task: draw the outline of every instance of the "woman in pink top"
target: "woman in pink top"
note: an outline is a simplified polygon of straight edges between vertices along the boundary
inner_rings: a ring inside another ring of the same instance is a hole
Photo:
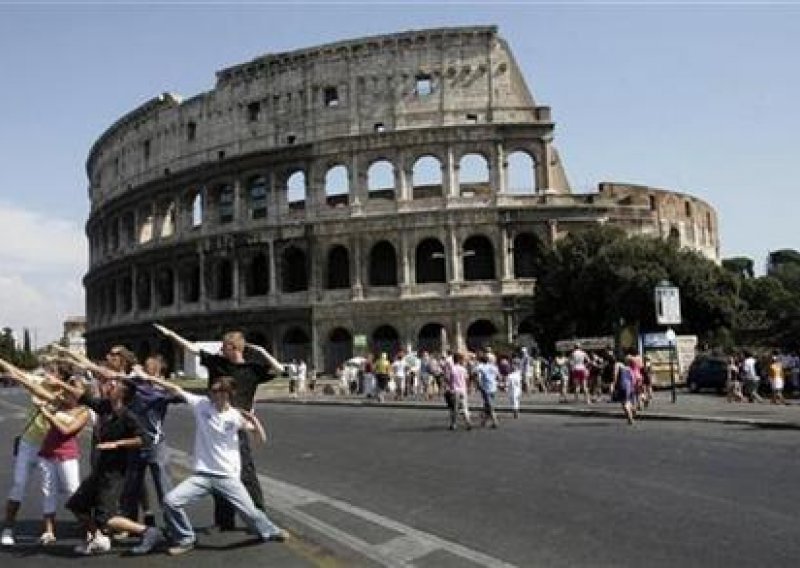
[[[469,406],[467,396],[468,373],[463,364],[464,356],[460,353],[453,354],[453,363],[449,366],[447,380],[447,389],[445,395],[450,411],[450,429],[455,431],[457,420],[459,415],[463,416],[464,423],[467,430],[471,430],[471,423],[469,415]]]
[[[59,492],[67,498],[75,492],[80,484],[79,465],[80,450],[77,437],[89,420],[89,411],[84,407],[78,405],[76,395],[66,389],[61,392],[60,403],[55,407],[50,407],[43,403],[38,404],[41,412],[47,419],[51,426],[43,441],[39,454],[41,459],[44,529],[39,542],[44,545],[52,544],[56,541],[55,530],[55,514],[57,506],[57,497]]]

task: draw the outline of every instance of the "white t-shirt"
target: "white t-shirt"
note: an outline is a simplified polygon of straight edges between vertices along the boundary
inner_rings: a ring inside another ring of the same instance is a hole
[[[570,365],[572,369],[576,369],[585,370],[588,362],[588,355],[583,350],[579,349],[575,349],[572,353],[570,357]]]
[[[396,379],[404,379],[406,374],[406,363],[402,359],[398,359],[392,363],[391,367],[393,376]]]
[[[241,468],[238,432],[246,423],[240,412],[232,406],[220,413],[207,397],[195,395],[187,392],[184,396],[187,402],[191,407],[195,417],[196,426],[194,450],[194,472],[239,478]]]

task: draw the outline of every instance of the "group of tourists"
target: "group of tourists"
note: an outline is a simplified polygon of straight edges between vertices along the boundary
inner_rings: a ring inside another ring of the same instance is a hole
[[[784,395],[785,391],[791,391],[800,389],[800,358],[795,354],[783,354],[778,350],[759,358],[752,352],[746,350],[739,353],[735,353],[728,358],[728,371],[727,398],[729,402],[744,402],[759,403],[764,402],[763,394],[767,394],[773,404],[788,404]]]
[[[481,422],[496,428],[498,424],[495,403],[498,392],[505,392],[514,417],[519,417],[520,401],[524,393],[559,392],[561,402],[568,402],[571,391],[576,401],[581,397],[588,405],[602,400],[619,401],[622,405],[627,419],[632,423],[635,413],[648,406],[653,398],[652,371],[648,360],[634,354],[618,359],[610,350],[602,352],[586,352],[577,343],[569,353],[562,353],[549,360],[530,354],[527,348],[522,347],[510,354],[495,354],[491,347],[460,353],[430,353],[424,349],[418,352],[400,350],[390,358],[387,353],[357,359],[357,365],[347,364],[336,371],[341,382],[340,393],[362,394],[377,401],[406,399],[431,400],[442,395],[451,413],[450,428],[455,429],[460,419],[468,429],[472,427],[469,417],[469,395],[478,392],[481,398],[483,407]]]
[[[44,526],[38,543],[46,546],[57,542],[55,515],[59,495],[81,525],[84,537],[75,548],[76,554],[87,555],[109,552],[115,537],[128,535],[141,538],[129,553],[143,555],[162,545],[171,556],[184,553],[195,547],[196,537],[185,507],[210,493],[214,497],[214,523],[221,531],[234,530],[237,511],[250,530],[267,542],[287,540],[287,533],[275,525],[264,512],[264,499],[251,452],[251,437],[266,442],[266,432],[253,410],[256,388],[286,370],[261,346],[246,344],[243,333],[235,331],[224,334],[220,354],[207,353],[168,328],[156,324],[157,330],[188,352],[198,355],[209,374],[207,393],[202,396],[187,391],[164,377],[164,360],[158,355],[149,356],[140,366],[133,353],[123,346],[112,346],[102,362],[94,362],[81,355],[57,347],[59,355],[49,362],[42,376],[26,373],[0,358],[0,368],[29,391],[32,403],[20,436],[15,439],[13,481],[6,505],[5,521],[0,539],[2,546],[16,545],[15,522],[32,472],[40,470]],[[195,420],[194,472],[175,487],[169,471],[164,422],[169,405],[187,403]],[[90,473],[80,481],[81,431],[91,426]],[[150,495],[145,482],[149,471],[155,495]],[[155,513],[160,508],[164,526],[156,526]]]

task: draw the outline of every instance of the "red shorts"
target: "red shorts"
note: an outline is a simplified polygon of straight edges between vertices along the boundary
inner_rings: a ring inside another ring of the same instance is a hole
[[[571,376],[572,380],[576,383],[582,383],[587,381],[588,377],[588,370],[584,368],[579,368],[571,370]]]

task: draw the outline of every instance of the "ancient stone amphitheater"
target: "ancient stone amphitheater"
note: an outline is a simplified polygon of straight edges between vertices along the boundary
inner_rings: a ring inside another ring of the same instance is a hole
[[[636,233],[678,237],[681,243],[717,260],[719,248],[716,214],[709,205],[690,195],[630,184],[600,183],[596,193],[573,194],[553,142],[554,126],[550,108],[535,101],[508,46],[494,27],[461,27],[406,32],[346,41],[262,57],[218,72],[214,89],[185,100],[166,93],[121,116],[93,145],[87,161],[91,210],[86,229],[90,245],[90,269],[85,277],[89,352],[97,356],[112,343],[125,342],[141,355],[158,349],[173,360],[173,348],[155,333],[149,322],[160,321],[194,340],[214,339],[230,328],[244,329],[250,341],[264,345],[283,360],[302,356],[316,368],[329,371],[355,351],[392,351],[407,344],[431,349],[472,347],[490,340],[513,342],[531,332],[530,300],[535,292],[534,258],[537,247],[548,246],[566,233],[606,222]]]

